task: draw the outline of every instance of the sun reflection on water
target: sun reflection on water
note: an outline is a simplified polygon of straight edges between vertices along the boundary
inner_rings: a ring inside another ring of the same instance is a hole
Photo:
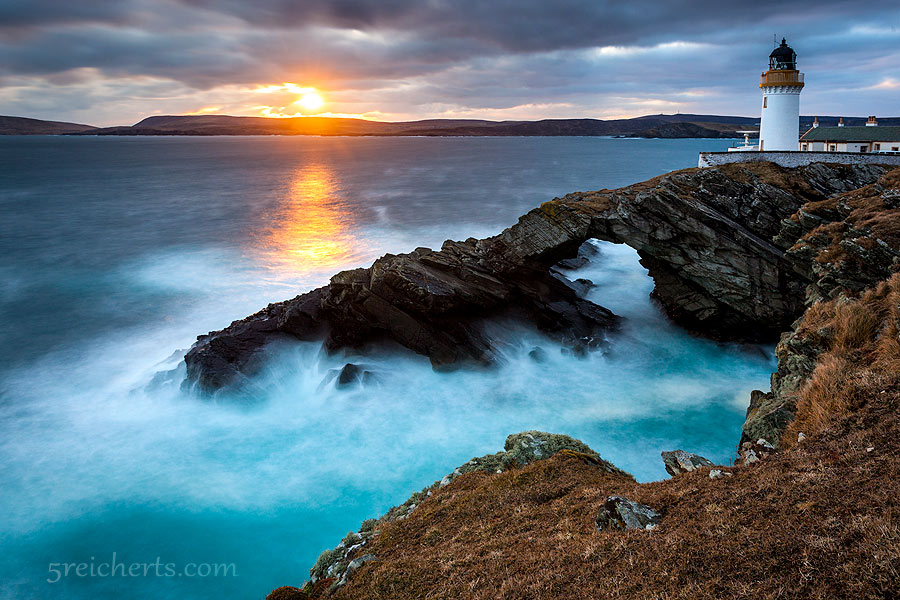
[[[270,218],[270,228],[264,245],[272,269],[284,276],[312,275],[324,271],[333,271],[359,261],[363,254],[357,230],[357,216],[353,206],[341,196],[337,178],[333,170],[324,164],[315,164],[301,167],[292,178],[285,198]]]

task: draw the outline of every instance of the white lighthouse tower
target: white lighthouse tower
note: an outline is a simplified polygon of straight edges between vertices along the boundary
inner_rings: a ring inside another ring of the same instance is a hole
[[[797,69],[796,54],[783,37],[781,44],[769,56],[769,70],[762,73],[759,86],[763,93],[763,101],[760,125],[759,144],[759,151],[798,150],[799,126],[799,97],[804,86],[803,75]]]

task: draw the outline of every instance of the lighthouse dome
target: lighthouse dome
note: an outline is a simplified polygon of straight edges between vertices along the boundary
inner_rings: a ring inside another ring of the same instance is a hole
[[[796,53],[791,47],[787,45],[785,37],[783,38],[780,46],[774,49],[770,55],[770,69],[785,70],[796,70]]]

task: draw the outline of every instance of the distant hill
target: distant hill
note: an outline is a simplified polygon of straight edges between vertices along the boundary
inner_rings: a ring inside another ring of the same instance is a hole
[[[337,135],[360,136],[615,136],[638,137],[737,137],[736,131],[754,126],[758,119],[746,117],[689,114],[685,115],[650,115],[636,118],[611,120],[587,119],[548,119],[536,121],[496,121],[465,119],[435,119],[406,122],[382,122],[351,118],[305,117],[281,119],[216,115],[180,116],[159,116],[149,117],[131,126],[101,128],[79,133],[91,135]]]
[[[6,116],[0,116],[0,135],[50,135],[83,132],[97,129],[94,127],[87,125],[64,122],[48,121],[22,117]]]
[[[0,117],[0,134],[55,134],[140,136],[185,135],[189,136],[234,135],[409,136],[605,136],[659,138],[740,138],[738,131],[758,129],[759,118],[721,115],[679,114],[657,114],[625,119],[547,119],[535,121],[496,121],[469,119],[434,119],[404,122],[384,122],[350,118],[313,117],[279,118],[214,115],[162,116],[149,117],[131,126],[95,128],[87,125],[46,121],[16,117]],[[800,116],[800,133],[811,128],[813,116]],[[844,121],[849,126],[865,124],[865,117],[845,117]],[[878,118],[881,125],[900,125],[900,117]],[[837,124],[838,117],[820,116],[818,121],[824,126]]]

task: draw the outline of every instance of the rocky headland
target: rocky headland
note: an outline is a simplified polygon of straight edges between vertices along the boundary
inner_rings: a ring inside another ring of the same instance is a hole
[[[600,345],[619,320],[611,311],[580,298],[579,290],[553,269],[559,262],[573,258],[586,241],[594,238],[635,247],[655,283],[654,295],[673,321],[699,334],[726,341],[774,341],[805,310],[807,286],[814,284],[826,294],[833,276],[817,268],[813,250],[789,251],[809,227],[812,213],[801,211],[797,221],[790,218],[802,208],[877,182],[887,171],[877,166],[815,165],[798,169],[785,169],[765,163],[679,171],[625,188],[572,194],[549,201],[521,217],[518,223],[492,238],[445,242],[440,251],[421,247],[408,254],[385,255],[368,268],[339,272],[327,286],[269,307],[220,331],[201,336],[186,356],[188,383],[207,393],[239,384],[259,366],[263,348],[279,339],[323,340],[326,349],[359,348],[388,340],[429,357],[435,368],[448,368],[465,363],[490,365],[496,357],[483,328],[487,319],[506,317],[528,321],[578,351]]]
[[[503,452],[471,460],[377,520],[370,520],[318,560],[304,586],[277,588],[269,599],[324,598],[586,598],[609,597],[646,598],[896,598],[900,592],[900,309],[900,168],[820,164],[789,170],[765,162],[679,171],[621,189],[572,194],[544,203],[497,236],[382,257],[369,268],[338,273],[328,286],[276,305],[201,338],[186,356],[188,383],[207,393],[239,384],[258,367],[266,346],[278,339],[321,339],[329,350],[391,341],[428,356],[436,367],[492,363],[495,355],[482,325],[500,316],[528,321],[575,349],[602,344],[619,319],[609,311],[588,302],[556,272],[560,262],[573,259],[584,242],[593,238],[632,245],[655,282],[654,296],[673,321],[700,335],[726,341],[776,341],[778,365],[769,390],[752,393],[735,465],[722,466],[680,449],[662,453],[670,479],[641,485],[577,440],[535,431],[510,436]]]

